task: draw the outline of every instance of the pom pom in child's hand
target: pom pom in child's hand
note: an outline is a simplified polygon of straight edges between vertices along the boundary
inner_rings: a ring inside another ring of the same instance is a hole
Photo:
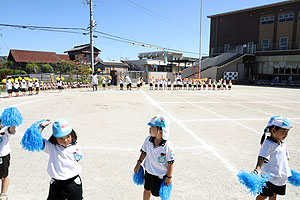
[[[165,179],[164,179],[160,187],[159,194],[162,200],[168,200],[170,197],[171,195],[172,185],[171,183],[168,187],[167,183],[165,183]]]
[[[300,173],[297,172],[293,170],[291,170],[292,174],[292,176],[288,177],[288,179],[289,183],[293,185],[294,186],[299,187],[300,185]]]
[[[266,177],[268,176],[260,176],[257,174],[253,172],[247,173],[244,171],[240,171],[237,175],[239,179],[240,183],[241,183],[245,185],[247,189],[249,189],[251,194],[256,195],[260,193],[261,193],[263,188],[266,187],[266,183],[270,180]]]
[[[4,110],[2,114],[1,124],[5,126],[13,126],[11,125],[17,126],[21,125],[23,121],[23,118],[21,114],[17,108],[15,107],[9,107]]]
[[[35,151],[40,151],[44,149],[44,145],[43,138],[39,129],[39,124],[47,120],[41,120],[31,125],[26,131],[21,141],[22,148],[28,151],[34,152]]]
[[[143,185],[144,183],[145,176],[144,174],[144,170],[141,164],[138,172],[139,173],[134,173],[133,176],[133,180],[136,185]]]

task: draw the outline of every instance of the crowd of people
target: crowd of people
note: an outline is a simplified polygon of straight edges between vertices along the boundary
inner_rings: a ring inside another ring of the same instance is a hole
[[[150,90],[206,90],[204,89],[211,90],[231,90],[232,86],[232,81],[230,80],[228,81],[221,78],[220,80],[203,78],[204,79],[192,78],[186,78],[182,79],[181,74],[182,73],[175,74],[174,72],[174,79],[173,83],[170,79],[164,78],[154,78],[154,76],[150,77],[150,75],[148,81],[150,88]]]

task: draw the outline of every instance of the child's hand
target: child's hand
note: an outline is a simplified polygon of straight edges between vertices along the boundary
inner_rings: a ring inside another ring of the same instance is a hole
[[[51,122],[50,119],[47,119],[47,121],[41,123],[42,128],[44,125],[44,127],[48,126]]]
[[[9,128],[9,132],[11,132],[11,133],[15,131],[15,126],[13,125],[12,124]]]
[[[172,184],[172,178],[170,178],[166,177],[165,182],[168,186],[171,184]]]
[[[134,169],[134,173],[138,173],[139,171],[140,165],[141,164],[137,163]]]

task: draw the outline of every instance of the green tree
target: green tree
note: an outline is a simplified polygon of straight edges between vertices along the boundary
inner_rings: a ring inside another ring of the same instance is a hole
[[[8,69],[12,67],[13,66],[13,62],[11,61],[7,61],[0,63],[0,69]]]
[[[54,64],[54,66],[53,67],[55,72],[59,74],[66,74],[73,71],[75,68],[76,70],[76,63],[75,65],[72,61],[68,61],[62,60],[58,63]]]
[[[42,73],[53,73],[54,71],[53,67],[49,64],[42,64],[40,67]]]
[[[28,63],[26,66],[26,71],[28,74],[37,73],[39,72],[39,68],[37,64],[35,63]]]
[[[90,74],[90,70],[89,72],[90,65],[86,64],[78,64],[75,70],[74,71],[75,73],[80,75],[81,79],[81,81],[85,82],[89,76]]]

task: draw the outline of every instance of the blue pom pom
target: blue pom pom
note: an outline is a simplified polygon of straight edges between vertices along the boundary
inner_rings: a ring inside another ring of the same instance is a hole
[[[10,127],[11,125],[18,126],[22,124],[23,120],[23,118],[21,114],[17,108],[15,107],[9,107],[4,110],[2,114],[1,124],[5,126],[9,126]]]
[[[266,183],[270,180],[266,177],[268,176],[260,176],[253,172],[249,173],[244,172],[246,171],[242,171],[237,174],[237,175],[239,179],[240,183],[244,184],[250,191],[251,194],[256,195],[260,193],[261,193],[263,188],[266,187]]]
[[[160,187],[159,194],[162,200],[168,200],[170,197],[171,195],[172,185],[171,183],[168,187],[167,183],[165,183],[165,179],[163,179],[163,181]]]
[[[300,185],[300,174],[297,172],[293,170],[291,170],[292,174],[292,176],[288,177],[288,179],[289,183],[293,185],[294,186],[299,187]]]
[[[31,125],[30,128],[27,129],[21,141],[22,148],[28,151],[34,152],[35,151],[40,151],[44,149],[44,145],[43,138],[39,129],[38,125],[47,120],[41,120]]]
[[[134,173],[133,176],[133,180],[136,185],[144,185],[144,178],[145,180],[144,170],[142,166],[140,164],[140,167],[138,173]]]

